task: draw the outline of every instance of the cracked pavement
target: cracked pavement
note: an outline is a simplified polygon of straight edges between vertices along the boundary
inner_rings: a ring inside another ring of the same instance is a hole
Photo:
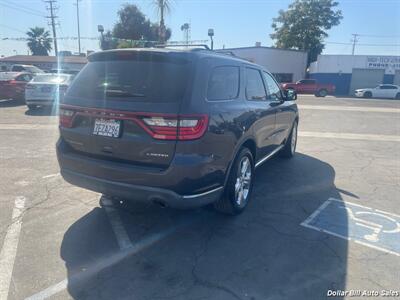
[[[207,208],[185,211],[165,209],[149,204],[130,202],[114,203],[129,238],[134,246],[144,239],[174,227],[173,233],[142,249],[102,268],[97,266],[120,252],[117,241],[104,208],[99,203],[101,195],[69,185],[59,176],[44,177],[59,172],[54,147],[58,135],[57,118],[49,112],[26,113],[26,107],[0,101],[0,249],[12,221],[11,216],[15,198],[23,195],[26,199],[25,209],[21,217],[22,227],[8,296],[10,300],[26,298],[69,278],[67,288],[51,295],[49,299],[223,299],[259,300],[270,299],[327,299],[327,290],[399,290],[400,274],[400,257],[386,253],[299,225],[330,197],[344,200],[389,212],[400,214],[400,142],[313,137],[300,137],[297,157],[288,161],[274,157],[257,170],[252,202],[242,215],[235,217],[222,216]],[[300,131],[367,134],[400,135],[400,119],[398,113],[316,110],[300,110]],[[298,104],[315,105],[400,108],[400,102],[384,100],[356,101],[344,98],[299,96]],[[54,125],[54,129],[1,129],[1,124],[33,124]],[[92,268],[99,270],[90,276],[75,277]]]

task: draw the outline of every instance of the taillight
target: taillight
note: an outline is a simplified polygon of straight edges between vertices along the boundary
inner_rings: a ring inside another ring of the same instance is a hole
[[[73,118],[75,113],[73,110],[66,109],[60,108],[59,111],[59,124],[61,127],[65,127],[68,128],[72,127]]]
[[[177,117],[149,116],[140,117],[144,126],[142,126],[154,139],[167,140],[192,140],[200,138],[205,132],[207,128],[208,124],[208,116],[206,115],[186,116],[182,115]]]

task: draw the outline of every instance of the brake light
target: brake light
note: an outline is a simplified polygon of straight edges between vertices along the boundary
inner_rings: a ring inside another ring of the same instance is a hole
[[[173,118],[169,117],[157,116],[146,116],[141,118],[143,127],[153,138],[163,140],[192,140],[200,138],[205,132],[207,128],[208,124],[208,115],[203,115],[189,116],[182,115]]]
[[[151,113],[132,112],[108,110],[93,108],[85,108],[73,106],[63,105],[59,110],[59,123],[61,127],[72,128],[74,117],[77,115],[82,115],[89,116],[93,118],[108,118],[126,120],[130,120],[136,123],[148,133],[152,138],[160,140],[194,140],[203,136],[207,129],[209,119],[208,115],[178,115]]]
[[[60,108],[59,111],[59,124],[61,127],[65,127],[68,128],[72,127],[73,118],[75,113],[73,110],[66,109]]]

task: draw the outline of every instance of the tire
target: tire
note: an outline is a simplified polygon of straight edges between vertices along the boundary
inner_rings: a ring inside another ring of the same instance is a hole
[[[366,98],[371,98],[372,97],[372,93],[368,91],[366,93],[365,91],[363,97]]]
[[[400,99],[400,93],[397,93],[395,97],[395,99]]]
[[[29,104],[27,106],[29,110],[35,110],[37,107],[37,105]]]
[[[284,147],[282,149],[279,154],[280,154],[281,157],[289,159],[293,157],[295,154],[297,143],[297,137],[298,125],[298,121],[296,120],[293,125],[292,128],[291,132],[285,143]]]
[[[328,91],[326,89],[322,89],[317,92],[317,93],[319,96],[320,97],[326,97],[328,95]]]
[[[243,212],[250,200],[253,188],[254,176],[254,159],[252,154],[248,148],[242,148],[233,163],[224,192],[220,199],[214,203],[214,209],[221,213],[231,215],[237,215]]]

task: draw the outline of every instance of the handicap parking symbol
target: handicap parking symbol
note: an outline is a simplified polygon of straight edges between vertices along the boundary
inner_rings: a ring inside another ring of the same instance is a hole
[[[332,198],[325,202],[311,215],[301,224],[302,226],[330,234],[347,240],[351,240],[357,243],[385,252],[400,256],[400,216],[395,214],[382,211],[357,204]]]

